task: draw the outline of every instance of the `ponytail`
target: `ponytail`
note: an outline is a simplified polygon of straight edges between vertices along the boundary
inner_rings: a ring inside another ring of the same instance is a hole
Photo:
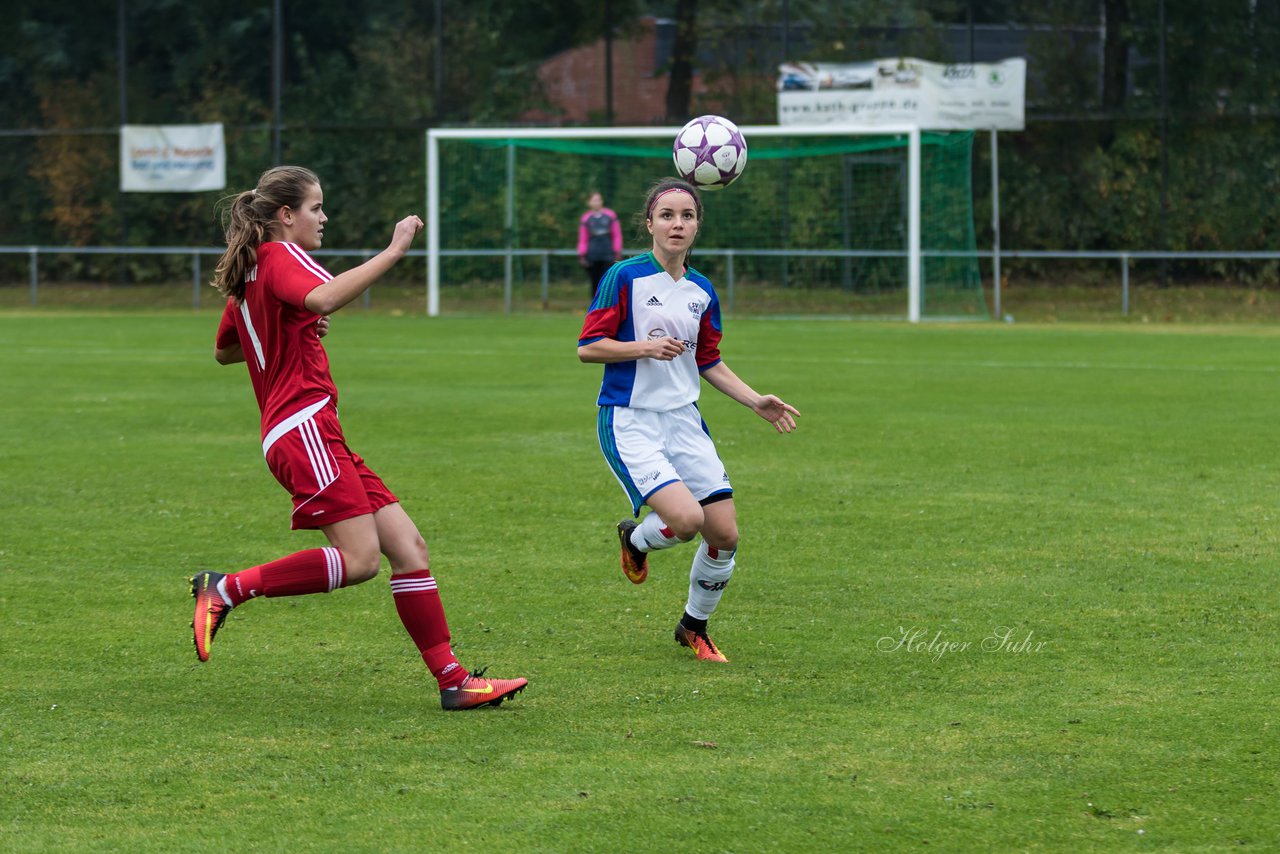
[[[239,302],[243,299],[246,278],[257,261],[257,247],[266,240],[266,224],[253,216],[254,190],[248,190],[240,193],[232,198],[225,214],[227,248],[216,265],[213,283],[224,296],[233,297]]]

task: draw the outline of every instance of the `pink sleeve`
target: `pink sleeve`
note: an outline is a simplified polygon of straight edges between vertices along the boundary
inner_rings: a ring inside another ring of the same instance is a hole
[[[615,256],[621,256],[623,245],[623,241],[619,218],[614,212],[610,211],[612,215],[611,234],[613,249]]]
[[[586,256],[588,245],[588,232],[586,224],[588,213],[584,213],[580,219],[578,233],[577,255],[582,256]]]

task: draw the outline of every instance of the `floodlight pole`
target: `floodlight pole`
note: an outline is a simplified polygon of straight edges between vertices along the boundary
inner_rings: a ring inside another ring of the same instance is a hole
[[[919,127],[911,127],[908,133],[909,140],[908,151],[908,203],[910,213],[908,227],[908,320],[912,323],[919,323],[921,319],[922,297],[922,273],[920,217],[921,213],[921,135]]]
[[[283,164],[281,135],[282,125],[281,105],[282,101],[283,51],[283,13],[282,0],[274,0],[272,9],[272,164],[278,166]]]
[[[1160,215],[1159,222],[1159,248],[1161,252],[1168,252],[1168,215],[1169,211],[1168,190],[1168,111],[1166,1],[1160,0],[1158,7],[1158,24],[1159,28],[1158,51],[1158,77],[1160,109],[1159,137],[1160,141],[1159,152],[1160,181],[1159,190]],[[1162,257],[1160,261],[1160,279],[1161,287],[1168,287],[1168,260]]]
[[[128,72],[127,49],[127,0],[117,0],[117,56],[118,102],[120,138],[123,139],[124,127],[128,122]],[[120,227],[120,245],[127,245],[129,232],[125,193],[121,185],[117,190],[117,199]]]
[[[999,194],[998,140],[997,131],[993,128],[990,133],[991,158],[992,206],[993,260],[993,304],[995,319],[1003,319],[1001,296],[1001,267],[1000,248],[1001,244]]]
[[[128,74],[127,47],[127,0],[118,0],[117,7],[117,64],[119,121],[122,126],[128,123],[128,88],[127,84]]]
[[[440,249],[439,214],[439,142],[435,132],[429,131],[427,135],[427,253],[427,316],[434,317],[439,315]]]

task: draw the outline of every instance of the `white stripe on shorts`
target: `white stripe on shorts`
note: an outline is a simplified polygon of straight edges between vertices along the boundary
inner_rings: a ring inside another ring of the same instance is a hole
[[[271,429],[263,440],[263,452],[265,457],[271,446],[283,436],[300,425],[304,421],[308,420],[323,408],[331,400],[327,394],[324,398],[287,417],[279,422]]]
[[[309,419],[298,425],[299,433],[312,465],[317,484],[322,489],[331,484],[338,476],[335,463],[313,419]]]

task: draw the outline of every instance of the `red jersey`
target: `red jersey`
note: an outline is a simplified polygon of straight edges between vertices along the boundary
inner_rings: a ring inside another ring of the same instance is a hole
[[[334,278],[297,244],[267,241],[257,248],[257,264],[247,276],[243,303],[229,298],[216,335],[217,348],[241,345],[261,413],[261,431],[264,438],[284,421],[310,407],[327,404],[336,406],[338,392],[330,374],[328,358],[317,334],[316,322],[320,316],[306,309],[304,299],[315,287]]]

